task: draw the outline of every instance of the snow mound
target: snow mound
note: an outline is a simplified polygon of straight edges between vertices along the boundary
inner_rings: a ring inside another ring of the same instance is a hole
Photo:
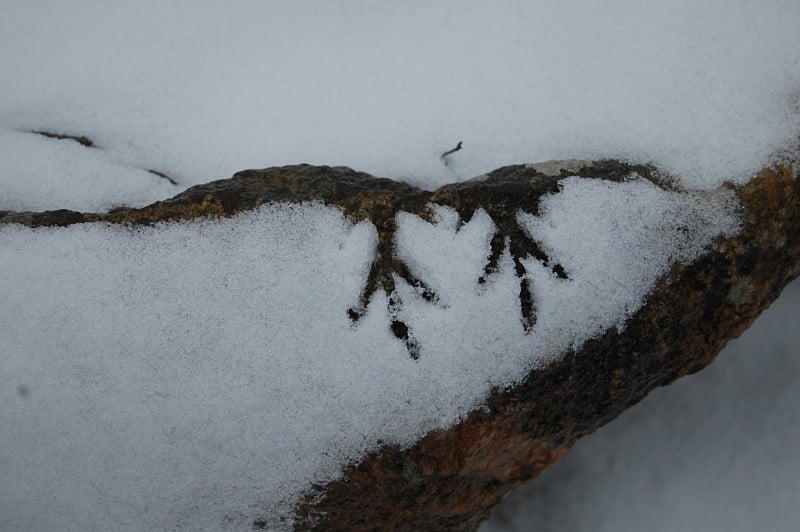
[[[120,203],[135,205],[172,196],[186,186],[229,177],[238,170],[302,163],[350,166],[377,176],[402,178],[429,190],[510,164],[569,158],[589,160],[607,157],[652,163],[683,178],[687,187],[713,189],[725,180],[745,181],[786,143],[796,143],[800,128],[791,103],[800,88],[800,3],[794,0],[588,1],[484,3],[452,1],[379,4],[355,0],[326,4],[310,1],[235,1],[222,6],[186,1],[164,2],[145,0],[135,3],[41,0],[2,3],[0,18],[0,209],[101,211]],[[31,138],[30,130],[88,136],[98,147],[60,146],[71,141]],[[465,144],[446,167],[438,157],[460,140]],[[155,184],[150,168],[172,177],[180,185]]]
[[[510,386],[534,369],[610,327],[621,327],[674,262],[690,262],[740,228],[734,198],[730,192],[696,193],[664,191],[643,178],[620,183],[574,177],[564,180],[561,190],[542,199],[538,216],[518,213],[525,232],[564,265],[568,278],[561,278],[531,258],[527,264],[538,321],[526,332],[520,320],[519,283],[507,250],[496,272],[479,284],[495,224],[483,210],[463,221],[448,207],[434,206],[433,224],[405,212],[397,216],[396,250],[415,275],[437,290],[440,299],[431,303],[398,277],[399,314],[422,347],[418,361],[391,332],[387,297],[379,290],[358,325],[351,322],[346,310],[356,304],[376,249],[377,233],[371,222],[352,223],[336,208],[317,204],[273,204],[230,218],[130,227],[97,223],[53,229],[0,226],[0,398],[5,406],[0,411],[0,529],[166,529],[217,530],[248,529],[255,519],[276,528],[289,527],[294,503],[314,484],[337,478],[343,466],[386,443],[409,445],[430,429],[448,427],[482,403],[493,388]]]

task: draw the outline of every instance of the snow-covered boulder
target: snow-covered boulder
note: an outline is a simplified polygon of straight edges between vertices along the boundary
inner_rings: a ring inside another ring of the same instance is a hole
[[[711,191],[687,191],[651,167],[612,161],[552,161],[544,164],[511,166],[433,191],[339,167],[297,166],[244,171],[142,208],[119,207],[108,212],[0,212],[0,267],[3,271],[0,322],[5,405],[0,422],[15,429],[4,432],[0,455],[7,486],[28,486],[5,494],[2,525],[13,528],[87,527],[227,529],[306,527],[341,529],[368,527],[474,528],[509,489],[537,475],[581,437],[613,418],[652,389],[709,363],[729,338],[737,336],[798,272],[798,187],[790,165],[765,169],[745,186],[727,185]],[[63,507],[80,508],[65,519]]]

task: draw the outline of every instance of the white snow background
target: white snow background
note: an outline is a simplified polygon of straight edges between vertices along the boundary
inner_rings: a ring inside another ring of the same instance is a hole
[[[308,485],[335,477],[343,464],[384,442],[411,443],[427,430],[448,425],[481,402],[492,385],[509,385],[531,368],[626,318],[672,261],[691,261],[719,236],[737,230],[727,196],[666,193],[635,177],[624,185],[570,179],[561,193],[546,200],[541,217],[520,216],[520,224],[572,274],[565,284],[533,260],[527,265],[541,307],[536,329],[526,337],[519,323],[518,284],[508,260],[483,291],[476,284],[488,252],[492,221],[480,213],[457,232],[453,211],[439,208],[436,226],[405,214],[398,219],[397,251],[413,271],[442,293],[441,303],[432,307],[401,284],[402,315],[424,347],[417,363],[390,334],[384,296],[376,297],[362,323],[353,328],[344,311],[357,300],[377,235],[370,223],[350,224],[337,210],[314,205],[269,207],[233,218],[133,229],[96,224],[51,230],[0,228],[0,395],[0,529],[246,529],[256,517],[279,527]],[[796,95],[800,80],[800,5],[795,2],[526,2],[520,3],[422,2],[399,3],[351,2],[189,2],[0,2],[0,210],[104,210],[117,205],[142,205],[245,168],[304,162],[347,166],[431,188],[509,164],[559,158],[619,157],[656,164],[681,176],[687,188],[713,189],[726,179],[741,182],[797,137]],[[39,130],[91,137],[96,149],[31,133]],[[438,155],[461,140],[465,146],[445,168]],[[175,186],[146,170],[162,171],[178,182]]]
[[[51,208],[98,210],[121,203],[139,205],[170,196],[185,186],[229,177],[237,170],[299,163],[345,165],[383,177],[400,178],[431,188],[510,164],[572,158],[631,157],[683,175],[691,186],[713,187],[726,179],[746,179],[782,142],[798,133],[798,121],[789,109],[800,84],[800,39],[796,30],[800,9],[797,0],[733,0],[502,2],[308,2],[190,2],[40,1],[0,3],[0,159],[1,209],[36,210]],[[94,150],[25,133],[40,129],[90,136],[100,149]],[[441,164],[439,155],[462,140],[465,146],[450,170]],[[147,172],[148,168],[169,174],[181,185],[176,188]]]

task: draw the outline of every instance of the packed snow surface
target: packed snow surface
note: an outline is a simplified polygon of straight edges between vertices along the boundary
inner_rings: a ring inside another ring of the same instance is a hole
[[[341,2],[155,1],[34,1],[0,3],[0,211],[53,209],[106,210],[119,204],[139,205],[170,196],[190,185],[228,177],[238,170],[299,163],[345,165],[383,177],[403,178],[428,188],[478,175],[503,165],[552,159],[614,157],[650,162],[682,176],[689,187],[713,188],[726,179],[742,181],[798,133],[796,106],[800,77],[800,3],[795,0],[607,0],[478,2],[450,1],[375,2],[351,0]],[[29,133],[42,131],[91,137],[97,148]],[[446,168],[438,156],[460,141],[465,143]],[[160,171],[179,183],[174,186],[146,171]]]
[[[689,262],[740,226],[732,193],[670,193],[635,175],[625,184],[578,178],[564,180],[562,190],[542,199],[540,216],[519,213],[525,232],[562,263],[570,279],[561,279],[532,259],[528,263],[539,321],[527,335],[520,316],[519,283],[508,253],[487,283],[479,285],[495,226],[483,210],[460,226],[457,212],[435,205],[435,224],[400,212],[395,243],[398,256],[441,296],[435,304],[425,300],[409,285],[398,282],[399,314],[422,347],[417,361],[391,332],[387,299],[380,290],[357,326],[348,319],[347,309],[356,304],[375,251],[377,232],[369,221],[353,225],[337,208],[314,204],[276,204],[234,217],[140,227],[94,224],[47,229],[0,226],[0,349],[2,353],[0,429],[0,529],[246,529],[256,518],[276,526],[291,515],[293,503],[314,483],[335,479],[344,464],[385,442],[407,445],[431,429],[449,426],[484,400],[493,387],[506,387],[567,349],[624,322],[674,261]]]

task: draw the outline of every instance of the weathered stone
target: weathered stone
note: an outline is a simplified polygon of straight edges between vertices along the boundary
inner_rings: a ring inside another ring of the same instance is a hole
[[[616,327],[540,370],[532,372],[523,383],[509,390],[496,390],[487,401],[487,408],[472,413],[465,421],[446,430],[431,432],[407,450],[387,445],[347,470],[342,479],[320,488],[299,507],[296,528],[328,530],[467,530],[476,528],[507,491],[531,479],[569,450],[576,440],[615,418],[657,386],[665,385],[710,363],[728,340],[736,337],[775,299],[786,284],[800,273],[800,187],[789,164],[764,169],[744,187],[730,187],[740,198],[745,222],[742,232],[689,266],[675,265],[620,334]],[[403,210],[429,218],[428,202],[452,206],[467,221],[478,208],[485,209],[498,227],[484,274],[491,275],[507,239],[521,285],[523,321],[536,319],[532,310],[526,308],[523,258],[533,255],[562,276],[564,270],[521,233],[514,216],[519,208],[535,214],[540,197],[557,189],[559,180],[572,174],[620,181],[634,171],[666,188],[672,186],[651,168],[612,161],[589,162],[569,161],[565,164],[524,165],[502,168],[482,177],[429,192],[398,182],[374,177],[345,168],[298,166],[239,172],[233,178],[192,188],[175,197],[140,209],[117,209],[110,213],[78,213],[66,210],[37,213],[0,213],[0,223],[20,223],[30,226],[57,226],[85,222],[144,224],[209,216],[227,216],[275,201],[318,201],[337,206],[355,220],[370,219],[378,229],[379,247],[358,307],[349,311],[355,321],[378,288],[392,296],[395,273],[434,299],[436,294],[413,276],[393,252],[396,213]],[[404,323],[392,323],[394,334],[409,337]],[[409,351],[413,357],[415,346],[409,340]],[[256,529],[267,521],[255,521]]]
[[[789,165],[764,170],[746,186],[736,190],[745,210],[746,224],[743,232],[691,266],[675,266],[620,334],[615,328],[541,371],[532,372],[523,384],[508,391],[496,391],[488,401],[489,409],[475,412],[466,421],[448,430],[431,433],[410,449],[384,448],[347,472],[343,480],[325,487],[317,499],[310,499],[301,509],[302,521],[298,528],[339,529],[383,529],[474,530],[509,490],[536,477],[544,468],[561,457],[579,438],[609,422],[655,387],[668,384],[679,377],[699,370],[711,362],[729,340],[738,336],[775,299],[786,284],[800,273],[800,188]],[[408,463],[418,464],[420,476],[412,481],[403,475]]]

